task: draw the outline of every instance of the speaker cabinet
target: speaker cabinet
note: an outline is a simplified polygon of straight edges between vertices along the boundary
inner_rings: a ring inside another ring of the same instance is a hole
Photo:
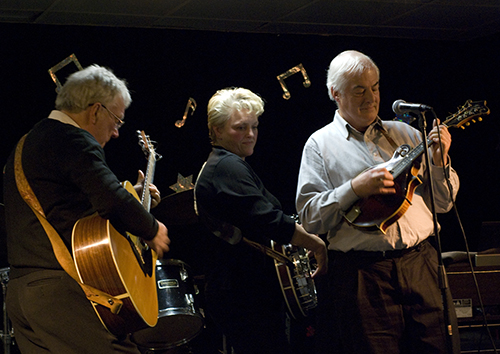
[[[500,303],[500,266],[473,266],[471,270],[471,266],[467,263],[457,263],[451,264],[446,267],[449,287],[452,295],[458,320],[459,331],[461,342],[461,353],[493,353],[494,351],[488,331],[490,332],[495,343],[495,348],[500,348]],[[483,315],[480,298],[482,301],[485,317]],[[485,318],[488,326],[487,328],[485,324]]]

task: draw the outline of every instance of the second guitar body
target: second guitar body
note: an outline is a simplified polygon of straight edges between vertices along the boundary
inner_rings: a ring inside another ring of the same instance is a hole
[[[282,261],[275,258],[275,266],[284,299],[291,316],[296,319],[307,317],[311,309],[317,307],[317,297],[315,284],[312,278],[312,272],[307,250],[301,247],[294,246],[290,244],[284,245],[271,241],[271,248],[278,253],[284,256],[288,260]]]
[[[81,282],[100,290],[112,297],[107,301],[111,304],[116,300],[123,302],[118,312],[114,313],[108,308],[95,302],[91,302],[100,320],[108,331],[118,336],[156,325],[158,320],[159,308],[158,302],[155,270],[157,258],[156,252],[150,249],[140,238],[129,233],[123,235],[114,228],[108,220],[101,217],[96,213],[76,222],[73,229],[72,241],[74,262]],[[139,143],[148,157],[148,165],[145,176],[142,198],[138,196],[132,184],[128,182],[123,183],[124,188],[138,200],[149,213],[151,199],[149,187],[153,180],[155,164],[161,156],[156,153],[148,137],[143,131],[139,131]]]
[[[84,283],[107,293],[123,301],[123,305],[118,314],[114,314],[106,307],[93,303],[94,308],[101,321],[108,331],[116,335],[121,335],[156,325],[158,316],[158,308],[157,291],[154,266],[148,270],[138,259],[133,243],[130,238],[136,237],[132,235],[122,235],[108,221],[95,213],[78,221],[75,225],[73,231],[73,256],[80,280]],[[135,193],[130,183],[126,182],[125,187],[131,194]],[[156,257],[153,251],[148,251],[152,253],[151,263],[156,264]]]

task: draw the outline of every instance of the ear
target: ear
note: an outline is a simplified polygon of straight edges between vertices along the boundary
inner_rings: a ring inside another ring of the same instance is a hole
[[[222,128],[217,126],[215,126],[214,125],[213,130],[215,133],[217,139],[221,137],[220,136],[222,135]]]
[[[89,122],[93,123],[91,124],[96,124],[98,119],[97,115],[100,107],[98,103],[96,103],[93,105],[88,107],[88,112]]]
[[[334,99],[334,100],[338,102],[339,97],[341,96],[339,91],[334,90],[332,86],[330,89],[332,94],[332,96]]]

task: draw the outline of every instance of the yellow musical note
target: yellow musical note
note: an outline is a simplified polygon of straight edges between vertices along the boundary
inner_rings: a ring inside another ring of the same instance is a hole
[[[82,70],[83,68],[77,59],[75,54],[72,54],[48,70],[49,74],[56,85],[56,92],[60,92],[59,91],[62,86],[62,85],[55,74],[56,72],[72,62],[76,65],[79,70]]]
[[[277,80],[278,79],[283,90],[284,91],[283,98],[287,100],[291,97],[291,95],[284,82],[284,78],[285,79],[294,74],[300,71],[302,74],[304,78],[304,80],[303,84],[305,88],[308,88],[311,84],[311,82],[302,64],[300,64],[296,66],[277,76]]]
[[[197,105],[196,101],[192,98],[190,97],[187,103],[184,114],[182,120],[178,120],[175,122],[175,126],[179,128],[180,128],[184,125],[187,118],[189,109],[191,108],[192,110],[191,115],[193,115],[195,110],[196,110]]]

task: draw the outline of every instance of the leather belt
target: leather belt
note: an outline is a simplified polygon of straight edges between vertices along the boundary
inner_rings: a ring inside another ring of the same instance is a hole
[[[392,250],[380,251],[371,251],[353,250],[345,253],[345,255],[355,257],[360,257],[376,259],[391,259],[403,257],[405,255],[415,251],[418,251],[428,244],[428,240],[425,240],[417,245],[409,248],[403,249]],[[340,251],[333,251],[334,253],[338,253]]]

